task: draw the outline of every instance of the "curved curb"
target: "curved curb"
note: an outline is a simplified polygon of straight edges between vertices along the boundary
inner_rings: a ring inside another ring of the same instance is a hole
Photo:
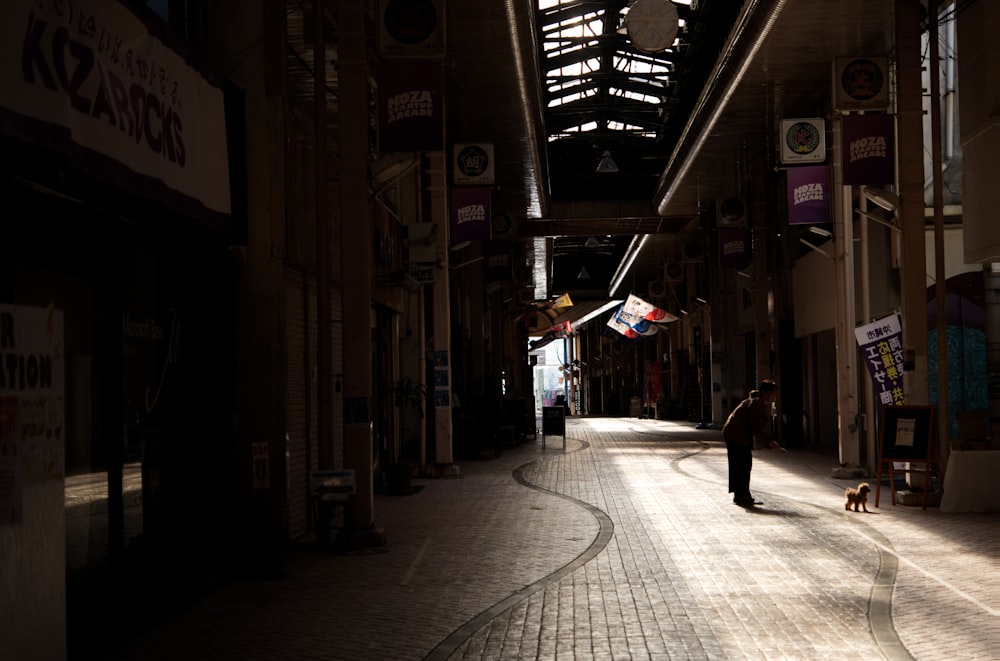
[[[899,566],[899,560],[889,540],[872,526],[845,516],[849,524],[863,528],[875,545],[879,555],[879,568],[876,574],[869,599],[868,618],[870,628],[873,638],[885,657],[891,661],[913,661],[913,657],[899,638],[894,626],[892,615],[892,597]],[[690,478],[717,484],[711,480],[690,474],[679,467],[679,462],[702,453],[711,447],[708,443],[699,439],[678,439],[689,441],[694,441],[703,446],[699,449],[670,461],[670,467]],[[761,491],[778,500],[788,500],[823,511],[836,513],[842,516],[842,512],[797,499]]]
[[[557,458],[556,456],[540,458],[522,465],[511,472],[516,481],[526,487],[561,498],[578,505],[589,511],[599,523],[599,530],[589,547],[573,560],[562,567],[535,582],[528,585],[484,611],[457,629],[441,642],[424,657],[424,661],[442,661],[448,658],[474,634],[490,621],[551,584],[558,581],[590,561],[607,546],[614,532],[614,524],[608,514],[592,505],[571,497],[528,482],[523,475],[523,470],[528,466]],[[582,446],[572,452],[583,450],[589,447],[588,443],[581,441]]]

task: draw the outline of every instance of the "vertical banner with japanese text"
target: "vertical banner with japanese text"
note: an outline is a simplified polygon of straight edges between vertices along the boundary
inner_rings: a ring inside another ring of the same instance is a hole
[[[874,386],[875,394],[881,405],[901,405],[905,403],[903,375],[904,367],[901,320],[899,314],[894,314],[856,328],[854,332]]]

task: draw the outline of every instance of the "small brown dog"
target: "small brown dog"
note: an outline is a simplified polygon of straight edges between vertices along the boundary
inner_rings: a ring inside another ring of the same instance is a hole
[[[845,490],[845,495],[846,499],[845,506],[845,510],[850,511],[852,507],[855,512],[859,512],[859,505],[867,513],[868,511],[866,506],[871,488],[869,483],[865,482],[860,484],[855,488],[849,488]]]

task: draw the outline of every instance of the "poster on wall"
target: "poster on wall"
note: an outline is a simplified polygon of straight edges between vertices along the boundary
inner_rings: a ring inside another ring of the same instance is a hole
[[[25,486],[64,479],[65,416],[63,312],[52,308],[42,308],[0,305],[0,390],[0,526],[23,521],[23,496]]]
[[[904,368],[904,354],[902,346],[902,335],[901,320],[898,313],[855,328],[855,334],[874,386],[875,395],[881,405],[901,405],[905,403],[903,376]]]

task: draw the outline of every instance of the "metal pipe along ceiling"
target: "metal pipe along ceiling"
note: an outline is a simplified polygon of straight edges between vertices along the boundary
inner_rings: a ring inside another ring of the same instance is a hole
[[[769,34],[787,0],[759,0],[748,4],[736,25],[706,84],[705,90],[702,94],[661,177],[653,200],[659,214],[666,215],[666,208],[698,153],[704,141],[710,133],[757,52]]]

